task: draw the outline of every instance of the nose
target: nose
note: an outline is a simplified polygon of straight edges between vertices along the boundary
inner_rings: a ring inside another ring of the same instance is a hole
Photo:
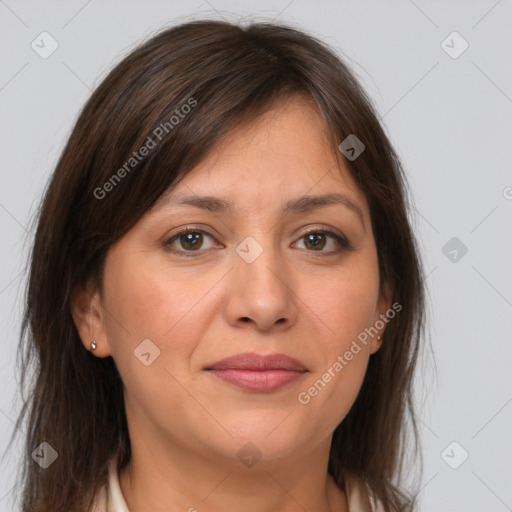
[[[289,270],[278,249],[264,247],[260,255],[252,262],[235,253],[233,258],[234,268],[229,274],[228,297],[226,309],[227,318],[230,324],[237,327],[249,324],[262,331],[276,330],[283,331],[288,329],[297,321],[297,297]]]

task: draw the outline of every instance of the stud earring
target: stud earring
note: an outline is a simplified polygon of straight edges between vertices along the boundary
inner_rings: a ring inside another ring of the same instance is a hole
[[[378,334],[377,339],[380,343],[381,339],[381,336],[379,335]]]
[[[95,350],[97,346],[96,343],[96,341],[93,341],[90,345],[91,350]]]

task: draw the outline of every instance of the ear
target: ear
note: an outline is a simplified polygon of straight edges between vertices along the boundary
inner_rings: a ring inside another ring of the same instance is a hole
[[[88,350],[94,355],[98,357],[103,358],[111,355],[110,346],[106,334],[104,309],[101,306],[99,292],[94,290],[90,279],[88,281],[77,286],[71,294],[70,305],[72,317],[83,345]],[[91,342],[96,341],[96,349],[91,351]]]
[[[388,320],[386,312],[391,308],[391,290],[388,283],[383,283],[382,290],[377,305],[374,320],[374,324],[379,332],[372,338],[371,345],[371,354],[372,354],[378,351],[382,345],[384,334]],[[377,335],[381,337],[380,342],[377,338]]]

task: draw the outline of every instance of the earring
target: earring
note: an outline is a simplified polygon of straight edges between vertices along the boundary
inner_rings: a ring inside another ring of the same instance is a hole
[[[380,343],[381,339],[381,336],[379,335],[378,334],[377,339]]]
[[[96,341],[93,341],[90,345],[91,350],[95,350],[97,346],[96,343]]]

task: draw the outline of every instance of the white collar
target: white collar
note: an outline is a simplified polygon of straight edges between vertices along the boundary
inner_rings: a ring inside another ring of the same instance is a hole
[[[128,508],[121,491],[117,469],[117,456],[111,459],[109,466],[109,473],[107,491],[107,500],[108,505],[107,512],[129,512]]]

